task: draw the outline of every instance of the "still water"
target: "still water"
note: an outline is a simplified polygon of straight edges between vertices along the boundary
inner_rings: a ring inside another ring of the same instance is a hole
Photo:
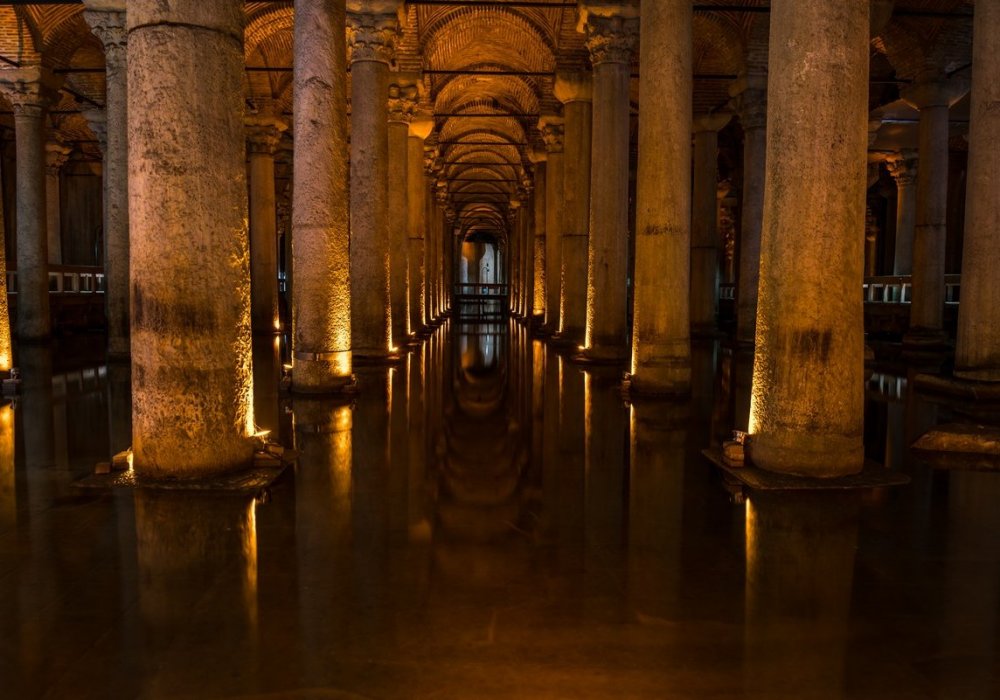
[[[1000,473],[935,472],[907,452],[911,441],[950,412],[912,396],[905,372],[875,375],[869,383],[865,430],[868,456],[912,477],[909,487],[861,493],[733,496],[699,450],[746,422],[751,359],[710,343],[696,348],[695,394],[688,402],[625,404],[618,389],[619,370],[580,367],[557,355],[516,324],[445,326],[394,368],[358,368],[361,391],[352,405],[288,399],[278,394],[282,347],[267,339],[254,354],[257,423],[300,453],[299,462],[260,500],[217,494],[82,490],[74,483],[129,442],[128,368],[66,362],[73,353],[21,349],[24,383],[15,407],[0,407],[0,698],[358,698],[997,698],[1000,687]]]

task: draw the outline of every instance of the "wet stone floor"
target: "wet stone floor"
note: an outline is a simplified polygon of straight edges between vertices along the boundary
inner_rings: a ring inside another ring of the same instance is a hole
[[[1000,473],[935,470],[907,452],[912,439],[956,410],[924,402],[911,394],[905,368],[870,379],[866,417],[867,456],[912,477],[910,486],[859,493],[733,494],[699,451],[747,420],[751,359],[712,343],[696,348],[696,387],[690,402],[624,404],[618,388],[619,370],[583,369],[557,355],[515,323],[487,326],[444,326],[396,367],[358,369],[361,390],[353,405],[286,399],[278,391],[282,347],[269,339],[255,347],[256,422],[300,453],[299,463],[262,497],[80,488],[76,482],[129,442],[129,370],[80,360],[81,352],[22,348],[18,356],[25,381],[15,405],[0,407],[0,698],[999,698],[1000,686]]]

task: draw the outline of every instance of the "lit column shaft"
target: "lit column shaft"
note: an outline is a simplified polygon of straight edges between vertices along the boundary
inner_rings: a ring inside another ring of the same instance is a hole
[[[896,227],[893,275],[911,275],[913,267],[913,246],[916,205],[916,187],[917,165],[916,154],[911,151],[903,151],[886,160],[887,169],[894,179],[897,187]]]
[[[247,118],[247,137],[250,165],[249,171],[250,249],[252,326],[254,333],[275,333],[279,328],[277,276],[277,221],[274,154],[282,133],[287,127],[281,120],[265,117]]]
[[[767,160],[756,347],[750,422],[750,456],[756,466],[773,471],[816,476],[834,476],[858,472],[863,465],[864,354],[862,298],[858,293],[863,277],[868,104],[869,8],[868,0],[818,0],[805,4],[792,0],[776,0],[771,4]]]
[[[533,278],[532,309],[532,318],[544,321],[545,307],[545,261],[547,202],[547,154],[543,149],[529,153],[534,165],[534,212],[533,223],[534,229],[531,271]]]
[[[351,228],[352,336],[354,356],[374,360],[387,359],[392,350],[389,218],[388,111],[389,65],[394,56],[400,26],[396,14],[387,10],[391,2],[371,3],[360,0],[348,0],[348,38],[351,64],[350,213]],[[386,11],[376,13],[375,6]]]
[[[46,161],[46,219],[48,254],[48,264],[62,264],[60,194],[60,174],[63,165],[67,162],[71,149],[57,142],[51,141],[45,145]]]
[[[352,383],[350,240],[349,232],[346,79],[345,0],[300,0],[295,7],[294,44],[294,124],[295,144],[292,199],[292,265],[295,280],[292,287],[293,363],[292,390],[301,393],[333,393]]]
[[[253,433],[249,264],[243,92],[243,3],[238,0],[168,6],[156,0],[129,2],[128,123],[132,329],[133,431],[134,467],[140,476],[156,478],[195,478],[249,465]],[[190,75],[212,75],[212,81],[191,83]],[[203,166],[208,153],[212,154],[211,168]]]
[[[564,195],[564,211],[561,252],[561,281],[560,337],[577,347],[584,342],[586,319],[587,279],[583,272],[587,267],[590,214],[590,190],[592,146],[592,80],[586,73],[559,73],[556,78],[555,95],[564,105],[565,130],[563,187]]]
[[[1000,86],[995,78],[1000,67],[1000,2],[977,2],[974,22],[973,77],[974,84],[971,100],[967,205],[962,276],[962,289],[956,351],[955,374],[963,378],[982,381],[1000,382],[1000,300],[994,275],[996,256],[1000,246],[1000,155],[997,146],[1000,135],[1000,114],[995,107],[1000,101]]]
[[[432,119],[418,118],[410,121],[408,136],[407,170],[408,256],[408,284],[410,317],[409,326],[411,335],[422,332],[429,320],[426,316],[426,288],[425,245],[427,225],[427,190],[424,172],[424,142],[433,129],[434,123]]]
[[[587,356],[592,359],[617,361],[625,358],[628,337],[627,318],[628,226],[630,100],[629,94],[631,61],[638,36],[638,9],[631,4],[609,7],[602,3],[590,8],[588,3],[580,3],[587,34],[587,45],[594,69],[593,142],[590,217],[590,229],[588,254],[587,322],[585,343]]]
[[[562,119],[554,117],[543,117],[539,124],[548,154],[546,170],[545,278],[545,321],[542,330],[551,334],[558,331],[561,293],[561,240],[563,228],[565,205],[563,185],[564,181],[564,127]]]
[[[404,342],[409,334],[409,297],[407,283],[409,268],[408,168],[409,148],[409,127],[416,104],[416,87],[399,81],[392,84],[389,89],[388,106],[388,209],[392,346],[397,347]]]
[[[668,0],[644,8],[640,41],[641,91],[637,201],[635,283],[631,387],[638,392],[670,394],[687,392],[691,381],[689,280],[691,221],[691,155],[692,49],[692,9],[687,0]]]

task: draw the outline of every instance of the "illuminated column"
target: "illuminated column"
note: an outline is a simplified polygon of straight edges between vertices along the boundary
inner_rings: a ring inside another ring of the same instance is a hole
[[[964,86],[942,82],[919,82],[903,92],[902,97],[920,111],[918,150],[920,164],[916,187],[916,203],[915,226],[912,251],[912,295],[910,311],[910,326],[903,342],[908,345],[939,345],[944,341],[943,318],[945,299],[945,273],[949,135],[949,108],[964,92]]]
[[[718,131],[730,122],[731,114],[709,114],[700,116],[693,121],[694,141],[694,173],[692,197],[690,301],[692,331],[696,333],[711,333],[717,330],[719,253],[720,242],[717,223],[718,215]]]
[[[437,320],[443,315],[443,281],[442,277],[443,255],[443,245],[445,237],[446,223],[446,215],[445,210],[448,204],[448,194],[445,181],[437,181],[435,194],[436,202],[436,216],[434,220],[431,256],[431,274],[433,278],[433,293],[434,316]]]
[[[995,382],[1000,381],[1000,299],[993,276],[997,252],[1000,248],[1000,181],[996,178],[1000,169],[1000,155],[996,146],[1000,143],[1000,114],[996,108],[1000,101],[1000,86],[995,79],[1000,63],[1000,37],[996,31],[1000,24],[1000,4],[994,2],[977,3],[974,24],[973,69],[973,89],[971,100],[967,202],[962,277],[962,290],[956,348],[955,375],[966,379]]]
[[[5,241],[6,235],[3,201],[0,201],[0,373],[7,373],[12,367],[13,358],[12,349],[11,328],[8,303],[6,245]],[[11,479],[13,479],[13,471],[11,471]]]
[[[60,174],[62,167],[67,161],[72,149],[54,141],[50,141],[45,145],[46,163],[46,218],[48,257],[49,264],[61,264],[62,260],[61,243],[60,186]]]
[[[253,424],[251,360],[250,295],[243,89],[243,3],[237,0],[205,4],[165,5],[157,0],[140,0],[129,3],[129,160],[132,315],[133,438],[134,466],[141,476],[156,478],[199,477],[247,466],[251,460]],[[190,75],[212,75],[211,81],[191,82]],[[211,154],[211,167],[205,167],[206,154]]]
[[[409,334],[409,317],[407,280],[408,276],[409,218],[408,200],[409,192],[408,188],[409,126],[416,104],[416,86],[395,83],[389,86],[388,109],[388,211],[390,270],[391,327],[392,347],[398,347],[405,342]]]
[[[351,65],[350,210],[351,231],[352,331],[354,357],[372,360],[388,360],[392,354],[389,221],[388,114],[389,63],[393,60],[399,33],[398,2],[366,2],[362,0],[348,0],[348,39]]]
[[[407,185],[408,257],[409,329],[412,336],[424,330],[429,320],[426,316],[426,287],[425,244],[427,225],[427,188],[424,173],[424,142],[434,128],[434,119],[417,117],[410,122],[407,145]]]
[[[108,328],[108,358],[123,359],[130,355],[130,286],[128,156],[127,103],[127,42],[125,0],[86,0],[83,16],[95,35],[101,40],[105,53],[105,108],[103,112],[103,134],[97,134],[102,141],[104,198],[103,205],[105,299]]]
[[[24,68],[0,71],[0,89],[13,106],[16,139],[17,237],[16,253],[18,274],[17,317],[17,335],[21,342],[47,341],[51,334],[48,281],[48,259],[46,221],[45,155],[44,148],[45,112],[57,96],[51,74],[39,65]]]
[[[303,393],[332,393],[353,384],[351,344],[351,296],[347,142],[345,0],[300,0],[295,7],[294,44],[294,124],[295,143],[292,200],[292,267],[295,279],[292,289],[293,360],[292,391]]]
[[[444,314],[451,311],[453,294],[454,268],[456,256],[456,237],[453,232],[457,219],[457,211],[452,204],[445,209],[445,223],[443,241],[442,280],[443,297],[442,302]]]
[[[589,73],[558,73],[555,84],[555,95],[564,105],[565,126],[563,179],[564,207],[561,254],[562,284],[560,317],[560,337],[575,347],[584,343],[586,320],[587,280],[582,272],[587,269],[590,208],[590,193],[592,142],[592,107],[593,87]]]
[[[555,334],[559,328],[559,320],[561,289],[561,239],[564,221],[564,127],[562,118],[546,116],[540,120],[539,125],[548,155],[546,169],[545,276],[545,320],[542,330],[548,334]]]
[[[591,359],[616,361],[625,358],[628,329],[627,317],[629,150],[630,113],[630,65],[639,30],[638,8],[631,4],[609,6],[604,3],[581,2],[581,19],[586,28],[586,42],[594,69],[593,141],[588,266],[586,356]]]
[[[523,288],[522,263],[525,257],[523,234],[523,204],[521,200],[512,196],[509,203],[508,220],[509,238],[511,242],[511,313],[516,316],[520,316],[520,301],[523,297]]]
[[[768,110],[767,175],[761,249],[760,290],[750,424],[750,456],[756,466],[774,471],[814,476],[835,476],[858,472],[863,465],[864,350],[861,288],[864,240],[868,103],[869,11],[867,0],[820,0],[805,4],[792,0],[775,0],[772,4]]]
[[[640,107],[634,311],[630,390],[642,393],[669,394],[686,392],[690,388],[691,374],[689,279],[690,269],[691,194],[692,10],[687,0],[670,0],[645,7],[641,27],[640,58],[642,103]]]
[[[546,298],[545,262],[547,201],[547,152],[543,150],[531,150],[528,155],[534,165],[534,211],[533,224],[534,228],[531,273],[533,277],[532,294],[532,309],[531,314],[534,320],[544,321]]]
[[[913,257],[913,245],[916,207],[916,192],[917,160],[915,151],[904,150],[890,157],[885,161],[888,170],[896,182],[897,190],[896,227],[893,275],[912,275]]]
[[[523,206],[521,211],[522,229],[521,237],[523,254],[519,269],[522,282],[522,294],[520,300],[519,315],[525,319],[531,319],[533,308],[533,281],[534,232],[532,222],[534,213],[533,196],[533,180],[526,172],[522,177],[521,197]]]
[[[766,172],[767,77],[763,75],[749,75],[737,82],[732,92],[737,94],[737,110],[744,134],[742,206],[741,226],[739,236],[739,267],[737,297],[737,342],[750,346],[755,343],[760,265],[761,241],[764,201],[764,187]]]
[[[425,277],[425,319],[427,324],[433,324],[437,319],[435,300],[434,259],[435,232],[437,228],[438,210],[436,202],[436,185],[437,177],[435,169],[436,154],[434,147],[424,145],[424,159],[426,210],[424,273]]]
[[[250,250],[252,330],[256,333],[275,333],[279,328],[277,276],[277,220],[274,169],[274,154],[282,133],[287,127],[282,121],[270,117],[247,117],[246,122],[250,165],[249,170]]]

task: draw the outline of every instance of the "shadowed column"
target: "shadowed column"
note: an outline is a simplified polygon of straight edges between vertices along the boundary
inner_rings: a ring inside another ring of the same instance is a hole
[[[408,135],[407,178],[408,195],[407,200],[408,224],[408,281],[410,318],[409,327],[411,335],[422,332],[429,320],[426,315],[426,257],[427,203],[428,195],[424,169],[424,142],[434,128],[434,120],[418,116],[410,122]]]
[[[719,259],[720,238],[718,231],[718,131],[730,122],[731,114],[709,114],[700,116],[693,121],[694,143],[694,176],[692,197],[691,252],[691,268],[690,295],[692,332],[711,335],[717,331]]]
[[[913,267],[913,245],[915,218],[917,161],[915,152],[906,150],[886,158],[886,168],[897,184],[897,194],[895,245],[893,275],[911,275]]]
[[[393,76],[395,82],[389,87],[388,102],[388,208],[390,272],[391,328],[392,346],[397,348],[405,342],[409,334],[408,281],[408,248],[409,244],[408,189],[409,126],[416,104],[417,89],[409,80],[398,74]]]
[[[561,239],[564,223],[565,200],[564,187],[564,124],[561,118],[546,115],[538,122],[548,155],[546,169],[545,280],[545,319],[543,330],[550,335],[559,330],[559,319],[562,275],[561,268]]]
[[[248,117],[246,121],[250,166],[249,170],[250,182],[249,198],[250,212],[250,227],[252,322],[253,333],[272,334],[279,330],[277,275],[277,235],[274,154],[282,133],[287,127],[283,122],[272,117]]]

